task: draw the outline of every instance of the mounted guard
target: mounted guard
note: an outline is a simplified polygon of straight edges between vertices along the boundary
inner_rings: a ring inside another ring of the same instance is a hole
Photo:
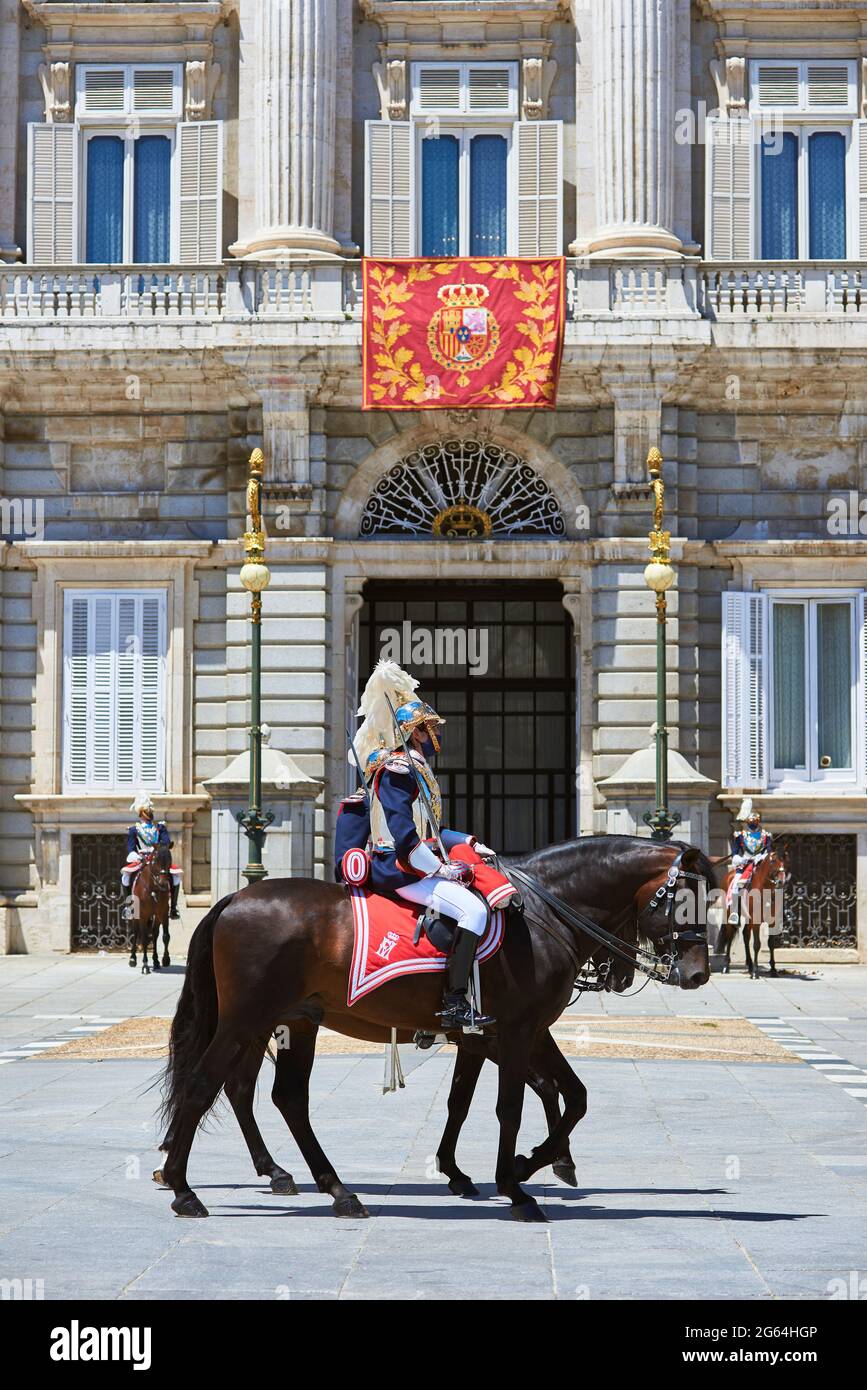
[[[743,827],[732,835],[732,850],[731,867],[735,871],[729,884],[727,896],[728,925],[738,925],[741,919],[740,895],[747,890],[753,878],[757,866],[770,854],[772,846],[772,834],[761,827],[761,814],[753,808],[751,798],[745,798],[739,810],[738,821]]]
[[[489,1027],[496,1019],[473,1011],[467,994],[478,945],[488,923],[488,907],[483,898],[469,887],[472,866],[448,859],[450,850],[461,844],[471,845],[480,857],[493,857],[494,852],[470,834],[441,828],[441,792],[428,760],[441,751],[441,731],[445,721],[415,693],[420,683],[391,660],[380,660],[369,680],[358,711],[365,720],[352,741],[349,757],[364,780],[358,791],[340,803],[335,840],[335,869],[338,882],[360,882],[353,865],[362,865],[361,874],[373,891],[397,896],[457,922],[442,1011],[439,1015],[444,1029]]]
[[[142,867],[143,857],[153,853],[160,844],[171,848],[172,841],[165,821],[156,821],[152,797],[147,793],[141,792],[136,797],[130,809],[138,818],[127,830],[127,858],[121,874],[122,894],[126,900],[124,905],[125,915],[130,916],[134,910],[131,888],[136,875]],[[171,868],[171,902],[169,915],[171,919],[178,920],[180,915],[177,907],[182,871],[173,861]]]

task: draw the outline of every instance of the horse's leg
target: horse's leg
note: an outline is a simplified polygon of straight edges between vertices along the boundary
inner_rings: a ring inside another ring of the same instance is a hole
[[[340,1217],[365,1217],[369,1214],[357,1197],[343,1185],[315,1136],[309,1119],[309,1079],[315,1055],[317,1028],[310,1031],[291,1032],[291,1046],[277,1050],[272,1098],[283,1116],[320,1191],[331,1196],[334,1203],[334,1215]]]
[[[768,939],[769,959],[769,973],[771,977],[776,977],[777,974],[775,960],[775,942],[776,938],[774,934],[769,931]]]
[[[448,1118],[436,1155],[439,1171],[447,1177],[449,1189],[453,1194],[463,1197],[474,1197],[480,1194],[467,1174],[462,1172],[456,1162],[456,1142],[467,1116],[485,1059],[484,1053],[474,1051],[462,1045],[458,1048],[448,1100]]]
[[[150,945],[152,957],[152,965],[154,970],[161,969],[158,957],[158,950],[159,922],[156,910],[150,920]]]
[[[534,1055],[528,1080],[532,1090],[539,1098],[543,1106],[550,1136],[561,1122],[560,1092],[556,1084],[537,1062],[535,1054]],[[552,1161],[552,1171],[566,1185],[577,1187],[577,1178],[574,1160],[572,1156],[567,1138],[566,1142],[562,1144],[558,1156]]]
[[[525,1024],[500,1031],[498,1039],[499,1069],[499,1085],[496,1111],[500,1129],[496,1174],[497,1187],[500,1194],[510,1198],[513,1218],[526,1222],[543,1222],[547,1219],[533,1197],[523,1191],[517,1178],[515,1151],[518,1133],[520,1128],[524,1094],[533,1042],[533,1030]]]
[[[745,952],[745,967],[749,976],[754,977],[754,971],[750,944],[751,930],[750,922],[746,921],[743,926],[742,934]]]
[[[759,958],[761,946],[761,925],[753,926],[753,978],[759,978],[760,974],[759,967]]]
[[[292,1175],[276,1163],[266,1146],[254,1117],[253,1105],[256,1083],[265,1049],[261,1042],[255,1042],[250,1046],[238,1065],[225,1083],[225,1091],[241,1130],[256,1172],[260,1176],[269,1178],[272,1192],[287,1195],[295,1195],[299,1191]]]
[[[131,950],[129,964],[131,968],[135,968],[137,964],[137,952],[139,925],[138,917],[136,914],[131,920],[130,927],[131,925],[130,936]],[[137,903],[134,896],[134,886],[130,885],[129,895],[133,898],[133,911],[135,912],[137,907]]]
[[[734,929],[730,926],[726,919],[722,926],[724,954],[724,960],[721,973],[726,974],[730,973],[731,965],[731,950],[734,933]]]
[[[540,1040],[534,1052],[534,1060],[544,1064],[546,1079],[556,1085],[563,1100],[564,1110],[545,1141],[527,1157],[519,1154],[516,1158],[516,1173],[520,1181],[527,1181],[537,1171],[561,1156],[564,1138],[568,1143],[568,1136],[587,1112],[587,1090],[557,1046],[550,1034],[546,1033]]]
[[[163,967],[169,967],[171,963],[169,950],[170,934],[169,916],[168,909],[166,909],[162,925],[163,947],[162,963]]]
[[[221,1021],[194,1073],[175,1121],[170,1131],[171,1145],[162,1172],[163,1182],[174,1190],[173,1210],[181,1217],[205,1217],[209,1213],[189,1185],[187,1179],[188,1157],[200,1122],[216,1100],[233,1066],[240,1048],[250,1044],[240,1044],[234,1031]]]

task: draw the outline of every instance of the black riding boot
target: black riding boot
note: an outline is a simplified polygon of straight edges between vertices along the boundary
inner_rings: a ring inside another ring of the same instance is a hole
[[[479,939],[474,933],[464,928],[457,928],[455,942],[448,968],[448,988],[445,994],[443,1011],[437,1015],[446,1030],[471,1026],[484,1028],[496,1022],[493,1016],[474,1013],[466,996]]]
[[[171,884],[171,892],[170,919],[179,920],[180,916],[177,905],[179,892],[179,884],[173,880]]]

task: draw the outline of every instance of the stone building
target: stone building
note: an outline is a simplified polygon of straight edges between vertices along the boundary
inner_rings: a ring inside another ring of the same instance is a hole
[[[644,463],[650,445],[662,448],[678,584],[671,596],[668,696],[674,796],[688,838],[721,852],[743,793],[751,793],[769,828],[793,832],[787,944],[849,959],[867,950],[867,527],[859,510],[867,463],[867,3],[759,0],[155,0],[0,0],[0,951],[110,945],[117,930],[117,870],[132,791],[148,785],[176,834],[188,927],[237,871],[231,817],[242,796],[250,672],[246,597],[239,584],[246,458],[258,444],[266,451],[270,587],[265,599],[263,708],[271,731],[266,797],[281,825],[270,846],[272,872],[327,872],[334,800],[347,784],[344,731],[365,669],[393,641],[451,725],[444,775],[449,816],[505,850],[638,825],[651,794],[642,757],[655,715],[654,609],[643,579],[651,507]],[[361,413],[361,255],[471,254],[566,255],[568,323],[556,411]],[[435,535],[434,518],[459,502],[485,513],[485,534]]]

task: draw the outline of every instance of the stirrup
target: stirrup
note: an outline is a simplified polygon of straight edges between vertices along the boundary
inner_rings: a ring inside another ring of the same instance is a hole
[[[434,1016],[442,1020],[444,1029],[469,1028],[480,1029],[494,1024],[497,1020],[492,1016],[475,1012],[467,999],[463,996],[449,1000],[448,995],[444,1001],[444,1008]]]

